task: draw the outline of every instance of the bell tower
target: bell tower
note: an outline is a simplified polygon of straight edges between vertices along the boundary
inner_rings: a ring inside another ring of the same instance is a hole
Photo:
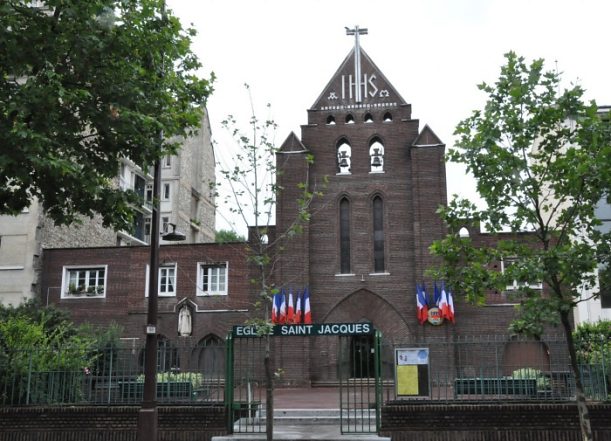
[[[322,191],[324,196],[315,199],[310,209],[311,218],[303,233],[286,242],[280,265],[280,283],[293,286],[309,286],[312,315],[315,323],[369,320],[387,336],[406,336],[420,331],[415,320],[415,283],[424,279],[424,272],[432,263],[427,247],[446,232],[436,213],[438,206],[447,202],[444,154],[445,146],[427,125],[420,131],[419,120],[412,118],[412,109],[362,48],[359,37],[368,34],[367,28],[355,27],[345,31],[356,40],[354,46],[309,110],[307,124],[301,127],[301,138],[291,132],[276,158],[280,171],[278,182],[284,189],[279,198],[276,215],[278,232],[285,230],[295,217],[296,201],[300,195],[299,183],[307,183],[308,191]]]

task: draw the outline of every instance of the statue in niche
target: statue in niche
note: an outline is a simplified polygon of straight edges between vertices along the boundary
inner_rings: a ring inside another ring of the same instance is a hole
[[[192,318],[190,309],[187,305],[183,305],[179,311],[178,324],[178,332],[179,336],[190,336],[192,332]]]

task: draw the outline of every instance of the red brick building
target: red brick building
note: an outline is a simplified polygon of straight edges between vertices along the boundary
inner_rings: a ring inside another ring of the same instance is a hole
[[[428,251],[431,243],[447,233],[435,210],[447,202],[444,145],[431,128],[412,116],[412,105],[407,103],[365,52],[358,47],[350,52],[310,109],[300,137],[291,132],[277,155],[278,182],[283,188],[276,209],[276,233],[284,232],[295,219],[297,199],[302,195],[298,183],[307,183],[310,190],[324,192],[311,206],[311,220],[303,233],[286,242],[275,275],[276,286],[298,290],[309,287],[313,320],[318,323],[371,322],[390,343],[423,338],[504,333],[515,310],[503,292],[493,294],[487,307],[463,305],[458,292],[455,300],[456,324],[420,325],[416,317],[416,282],[431,285],[424,272],[436,263]],[[234,324],[242,324],[250,317],[262,313],[255,311],[256,293],[249,281],[249,270],[242,244],[203,244],[195,245],[165,245],[160,250],[159,333],[170,340],[178,337],[180,309],[186,305],[193,320],[187,339],[195,343],[208,339],[222,339]],[[75,320],[104,324],[114,320],[124,327],[126,338],[143,338],[147,307],[146,287],[149,247],[44,250],[43,300],[71,310]],[[277,365],[292,373],[287,377],[302,382],[324,380],[319,364],[329,365],[329,353],[319,347],[315,338],[276,341]],[[497,240],[472,229],[468,232],[477,244]]]

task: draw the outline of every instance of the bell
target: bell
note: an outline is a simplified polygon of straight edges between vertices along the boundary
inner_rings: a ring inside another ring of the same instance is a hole
[[[377,156],[373,156],[372,159],[372,163],[371,163],[373,167],[378,167],[382,166],[382,162],[380,157],[379,155]]]
[[[344,156],[340,158],[339,166],[340,168],[347,167],[349,166],[348,161],[346,157]]]

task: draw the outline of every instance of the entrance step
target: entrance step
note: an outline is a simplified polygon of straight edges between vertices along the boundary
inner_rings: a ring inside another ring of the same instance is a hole
[[[373,433],[366,433],[370,431],[375,432],[375,411],[371,409],[359,409],[341,412],[337,409],[274,409],[274,441],[285,441],[306,440],[329,441],[390,441],[390,438],[379,437]],[[261,410],[249,418],[242,418],[235,422],[233,436],[213,437],[212,441],[257,441],[265,439],[265,411]],[[344,434],[341,433],[340,422],[343,427]],[[348,432],[362,432],[360,433],[346,433]]]
[[[381,437],[374,434],[368,434],[352,433],[342,434],[338,425],[282,425],[274,426],[274,430],[273,437],[274,441],[290,441],[305,440],[328,441],[392,441],[387,437]],[[263,428],[263,432],[255,433],[236,433],[232,435],[212,437],[212,441],[258,441],[267,439]]]

